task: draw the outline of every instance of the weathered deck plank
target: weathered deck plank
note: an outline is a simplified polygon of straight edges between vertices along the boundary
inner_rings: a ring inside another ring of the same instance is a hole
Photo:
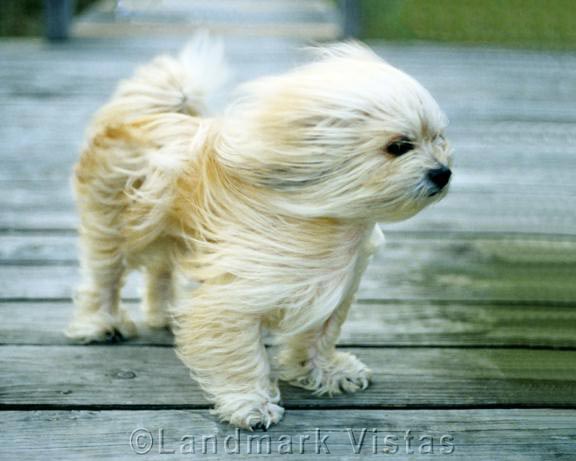
[[[44,460],[55,452],[62,461],[75,461],[87,459],[127,460],[132,459],[253,459],[257,456],[266,459],[280,457],[293,460],[328,459],[353,460],[376,457],[397,460],[444,457],[471,460],[513,460],[536,461],[554,459],[572,459],[576,446],[573,429],[576,423],[576,411],[569,410],[515,409],[495,410],[396,410],[365,410],[361,412],[342,410],[290,411],[280,426],[274,426],[266,433],[236,433],[231,427],[219,425],[206,410],[106,411],[48,411],[4,412],[0,414],[0,423],[7,429],[0,432],[0,458],[9,459]],[[141,428],[141,444],[130,443],[132,433]],[[190,454],[192,437],[195,442],[195,452]],[[260,452],[258,456],[258,441],[263,437]],[[266,436],[271,439],[269,456]],[[233,441],[238,435],[239,446]],[[226,445],[226,436],[231,437]],[[214,439],[217,444],[214,454]],[[203,438],[213,436],[213,440]],[[138,446],[143,454],[138,454]]]
[[[438,232],[422,233],[406,233],[393,231],[387,234],[386,241],[374,258],[374,264],[383,264],[389,261],[395,262],[406,253],[427,251],[437,258],[436,252],[443,254],[442,267],[449,263],[459,265],[463,256],[479,261],[495,258],[512,265],[539,264],[546,264],[562,266],[569,270],[572,264],[576,264],[576,236],[547,234],[534,235],[490,233],[454,234]],[[65,233],[46,234],[42,231],[26,233],[0,233],[0,266],[11,265],[35,265],[39,266],[52,265],[77,265],[77,251],[78,238],[75,232],[71,230]],[[542,267],[541,272],[549,271],[549,267]],[[385,233],[387,226],[380,226]],[[424,257],[429,253],[422,253]]]
[[[356,354],[372,368],[374,374],[372,387],[361,393],[331,397],[316,397],[309,392],[283,385],[283,402],[290,408],[333,408],[354,406],[360,408],[422,408],[476,406],[555,407],[576,407],[576,351],[501,349],[389,348],[344,348]],[[1,378],[0,404],[6,409],[11,406],[31,408],[48,406],[117,407],[171,406],[178,408],[203,408],[208,405],[196,383],[191,379],[185,366],[179,362],[172,348],[140,346],[19,346],[5,345],[0,348],[0,360],[5,368]]]
[[[375,49],[391,62],[410,72],[434,90],[445,104],[464,109],[466,102],[485,102],[481,105],[468,105],[469,111],[461,113],[469,118],[475,115],[484,116],[488,110],[500,119],[506,115],[516,119],[521,115],[533,120],[575,113],[570,105],[574,97],[574,53],[534,53],[517,51],[514,56],[505,50],[467,47],[465,55],[459,47],[429,45],[407,46],[373,43]],[[127,74],[135,64],[144,61],[154,54],[175,51],[183,44],[183,38],[139,40],[77,41],[58,47],[47,48],[41,42],[15,41],[4,43],[0,56],[8,64],[16,62],[19,68],[12,70],[8,68],[0,74],[10,78],[16,75],[22,78],[20,86],[5,86],[6,90],[23,86],[29,82],[33,82],[32,88],[43,83],[30,70],[40,71],[56,84],[50,93],[60,88],[76,90],[83,88],[94,90],[101,88],[111,89],[115,79]],[[302,60],[304,54],[298,50],[303,44],[301,40],[272,39],[262,40],[244,37],[224,41],[231,61],[245,64],[238,71],[253,73],[253,63],[262,63],[267,66],[259,71],[273,72],[278,63]],[[63,64],[67,64],[75,60],[76,67],[65,70]],[[503,114],[489,109],[507,107]],[[550,100],[559,102],[560,106],[545,104]],[[99,68],[107,72],[94,73],[89,71]],[[537,109],[532,112],[523,113],[526,108]],[[543,85],[541,80],[549,80],[551,84]],[[88,62],[92,65],[92,70],[84,67]],[[76,80],[77,85],[65,85]],[[51,63],[60,65],[51,67]]]
[[[572,306],[491,304],[410,302],[360,302],[354,306],[343,328],[340,344],[346,346],[461,347],[515,347],[538,348],[567,348],[576,349],[576,309]],[[61,345],[72,344],[63,334],[74,307],[68,302],[33,302],[19,303],[0,303],[0,344],[43,345]],[[127,305],[138,325],[141,335],[129,341],[129,345],[153,345],[167,346],[173,343],[173,336],[167,330],[151,330],[145,327],[139,308],[133,302]]]
[[[474,174],[478,177],[471,185],[462,187],[455,183],[452,193],[444,201],[425,210],[412,219],[404,222],[384,225],[384,230],[431,232],[479,232],[528,233],[576,235],[576,215],[573,211],[574,194],[570,189],[557,185],[542,192],[535,182],[534,186],[515,187],[509,184],[491,186],[488,182],[482,184],[481,176]],[[8,190],[0,202],[4,211],[0,217],[0,230],[73,230],[76,226],[77,220],[73,209],[71,189],[65,178],[54,190],[51,184],[30,185],[23,188],[13,188],[7,183]],[[5,189],[0,182],[0,191]],[[571,170],[567,168],[567,175]],[[474,204],[473,211],[470,204]]]
[[[179,35],[185,39],[195,32],[199,26],[207,28],[220,35],[271,36],[285,36],[313,40],[334,40],[340,36],[339,16],[333,4],[329,0],[287,1],[277,1],[262,3],[256,9],[252,1],[233,0],[213,2],[199,1],[165,0],[159,3],[124,1],[120,3],[108,1],[101,2],[93,7],[76,21],[72,32],[78,37],[119,37]]]
[[[464,238],[460,237],[440,238],[400,238],[392,236],[387,243],[375,256],[362,281],[358,295],[359,299],[400,300],[422,300],[483,302],[534,303],[576,303],[576,285],[574,281],[576,270],[576,241],[569,239],[550,240],[539,238]],[[78,270],[73,261],[74,240],[70,237],[50,237],[44,244],[32,237],[7,237],[3,253],[7,255],[8,264],[0,265],[0,292],[3,299],[33,299],[70,298],[78,278]],[[138,280],[131,276],[124,292],[127,299],[138,296]],[[51,243],[55,246],[48,250],[53,265],[43,265],[43,248]],[[36,253],[27,266],[25,252]],[[10,241],[16,254],[10,259]],[[28,239],[35,243],[18,245]],[[21,263],[17,254],[22,254]]]
[[[0,417],[9,431],[1,433],[0,454],[5,459],[45,460],[48,453],[58,453],[61,460],[106,459],[110,460],[199,458],[211,460],[228,459],[253,459],[258,453],[258,440],[264,437],[260,456],[269,460],[266,436],[271,438],[270,454],[296,460],[319,458],[349,460],[382,456],[393,460],[448,455],[458,459],[474,460],[519,459],[525,460],[572,459],[575,447],[573,430],[576,412],[565,410],[520,410],[364,411],[360,414],[348,411],[292,411],[287,414],[281,426],[271,427],[267,433],[237,433],[230,427],[218,425],[206,410],[159,410],[134,412],[120,411],[66,411],[4,412]],[[143,429],[142,452],[147,452],[146,438],[148,433],[152,435],[150,451],[144,456],[135,452],[130,443],[131,434],[138,429]],[[212,440],[203,444],[202,437],[213,436],[217,443],[216,454]],[[189,443],[193,437],[195,441],[195,456],[186,450],[192,450]],[[239,441],[237,453],[234,439],[237,435]],[[319,442],[325,436],[324,445],[316,442],[317,433]],[[90,457],[85,453],[87,444],[90,448]],[[233,438],[225,445],[227,435]],[[432,448],[425,443],[433,441]],[[447,442],[454,444],[450,450]],[[365,434],[359,446],[363,430]]]
[[[492,191],[471,193],[461,192],[422,212],[412,219],[404,222],[385,225],[384,230],[415,232],[485,232],[576,235],[576,215],[573,211],[574,195],[562,193],[554,194],[552,189],[549,196],[527,193],[522,196]],[[20,206],[7,206],[5,212],[0,217],[0,231],[70,231],[76,227],[77,219],[68,198],[63,207],[60,201],[47,204],[36,204],[29,207],[26,213]]]
[[[274,441],[282,434],[313,436],[313,427],[329,431],[331,454],[345,460],[371,456],[372,431],[361,455],[353,451],[346,428],[374,428],[401,438],[410,429],[416,438],[425,433],[454,435],[454,459],[572,459],[576,450],[576,278],[575,151],[576,140],[576,53],[543,53],[419,44],[411,46],[374,43],[377,52],[421,81],[435,95],[453,122],[448,131],[456,151],[455,176],[448,199],[406,223],[385,226],[389,242],[374,260],[363,283],[360,298],[344,328],[341,347],[355,351],[376,370],[374,386],[364,394],[324,399],[284,386],[284,399],[289,411],[284,422],[270,431]],[[75,218],[68,179],[82,142],[84,128],[94,110],[106,100],[118,80],[157,53],[180,49],[183,38],[120,40],[79,40],[56,48],[37,41],[3,41],[0,50],[0,254],[0,459],[129,459],[134,456],[127,439],[136,427],[164,428],[169,449],[185,434],[226,436],[233,430],[209,417],[205,400],[172,350],[170,333],[144,330],[141,337],[122,345],[85,347],[71,344],[61,335],[72,308],[69,298],[77,276]],[[304,59],[299,39],[225,38],[231,65],[238,69],[232,84],[267,73],[283,71]],[[125,293],[128,298],[137,297],[138,278],[131,277]],[[420,459],[418,453],[387,455],[389,459]],[[308,451],[289,459],[312,459],[323,455]],[[167,459],[154,447],[149,459]],[[204,459],[223,459],[221,450],[217,455],[199,455]],[[244,451],[234,457],[254,459]]]

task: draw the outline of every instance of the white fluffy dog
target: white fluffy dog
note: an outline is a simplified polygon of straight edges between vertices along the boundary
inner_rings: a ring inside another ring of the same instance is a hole
[[[404,220],[445,195],[450,177],[450,148],[442,134],[447,120],[430,94],[412,78],[383,61],[360,44],[339,44],[319,50],[317,60],[283,75],[263,78],[247,84],[224,115],[214,118],[202,117],[205,99],[222,81],[226,71],[220,46],[199,37],[178,58],[158,57],[120,85],[112,100],[99,111],[91,127],[88,142],[76,167],[74,181],[80,218],[82,284],[76,296],[76,312],[66,334],[85,343],[133,336],[137,329],[118,303],[125,270],[142,267],[147,277],[143,309],[151,327],[173,326],[179,355],[215,406],[215,412],[223,419],[243,428],[267,427],[283,416],[279,392],[262,339],[264,330],[275,333],[279,340],[278,358],[281,379],[319,394],[360,391],[369,385],[370,369],[355,357],[334,347],[369,258],[382,237],[375,223]]]

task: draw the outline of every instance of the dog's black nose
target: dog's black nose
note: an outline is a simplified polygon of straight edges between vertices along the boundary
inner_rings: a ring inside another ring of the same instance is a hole
[[[430,170],[427,175],[428,179],[436,186],[441,189],[448,183],[452,174],[450,169],[445,166],[441,166],[441,167]]]

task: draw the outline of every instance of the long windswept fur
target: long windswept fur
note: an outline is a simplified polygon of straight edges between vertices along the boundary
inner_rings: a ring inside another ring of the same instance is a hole
[[[89,142],[75,170],[75,184],[81,223],[83,285],[78,292],[76,315],[68,329],[69,336],[85,341],[102,340],[111,335],[131,336],[136,329],[118,303],[123,274],[127,268],[140,267],[146,271],[146,290],[143,305],[150,326],[166,326],[170,309],[179,355],[214,404],[219,417],[241,427],[267,426],[280,420],[279,392],[262,340],[262,329],[271,329],[280,339],[281,378],[317,393],[353,392],[367,387],[371,371],[354,356],[336,351],[335,345],[367,263],[382,237],[374,222],[405,219],[446,194],[446,189],[430,183],[428,171],[450,162],[450,148],[441,135],[446,120],[430,95],[412,78],[382,61],[364,47],[350,43],[322,50],[319,60],[281,76],[264,78],[244,86],[240,97],[221,118],[203,118],[205,101],[227,73],[220,48],[201,36],[176,59],[162,56],[138,71],[134,77],[122,83],[112,100],[99,112],[91,128]],[[411,152],[401,157],[389,154],[386,147],[399,140],[410,143]]]
[[[83,282],[76,294],[77,313],[67,331],[68,335],[85,341],[100,340],[116,331],[127,337],[135,335],[135,327],[118,305],[123,276],[127,266],[145,266],[149,283],[144,303],[150,322],[158,326],[166,324],[168,319],[163,311],[169,300],[152,301],[158,284],[162,292],[172,292],[172,258],[177,246],[169,229],[174,224],[170,210],[175,196],[176,181],[185,165],[194,160],[194,140],[201,147],[210,120],[198,118],[206,109],[206,102],[217,88],[224,83],[228,72],[220,43],[210,41],[206,34],[199,34],[184,48],[179,57],[161,56],[140,68],[133,77],[121,82],[112,99],[96,114],[88,133],[88,142],[75,169],[74,186],[80,213],[80,245]]]
[[[195,116],[206,116],[208,111],[207,102],[227,81],[229,74],[221,42],[212,40],[207,32],[200,32],[187,44],[176,58],[168,55],[159,56],[139,69],[133,77],[120,83],[111,101],[100,110],[91,127],[97,130],[103,125],[109,125],[114,122],[126,123],[146,115],[177,113]]]

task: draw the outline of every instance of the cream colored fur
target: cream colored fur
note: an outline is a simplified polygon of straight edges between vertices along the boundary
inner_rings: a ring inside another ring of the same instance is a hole
[[[433,196],[426,172],[450,161],[450,149],[441,135],[447,121],[430,95],[415,80],[384,62],[366,48],[357,44],[340,44],[321,50],[316,61],[283,75],[264,78],[245,85],[237,99],[223,115],[216,118],[203,118],[205,101],[223,80],[226,71],[220,47],[201,36],[177,59],[162,56],[140,69],[134,77],[122,83],[111,101],[100,110],[90,128],[87,144],[75,169],[74,181],[80,220],[81,262],[83,281],[76,295],[76,311],[66,334],[84,343],[133,336],[137,330],[119,303],[123,277],[127,269],[140,268],[147,274],[143,307],[148,323],[154,327],[173,326],[178,354],[215,406],[215,412],[224,420],[241,427],[268,426],[281,420],[280,394],[262,338],[264,329],[274,332],[280,343],[280,379],[323,395],[362,390],[369,385],[370,370],[353,355],[335,350],[335,345],[369,258],[382,238],[375,222],[404,220],[444,196],[446,189]],[[400,157],[388,154],[385,147],[401,136],[413,140],[414,150]]]

